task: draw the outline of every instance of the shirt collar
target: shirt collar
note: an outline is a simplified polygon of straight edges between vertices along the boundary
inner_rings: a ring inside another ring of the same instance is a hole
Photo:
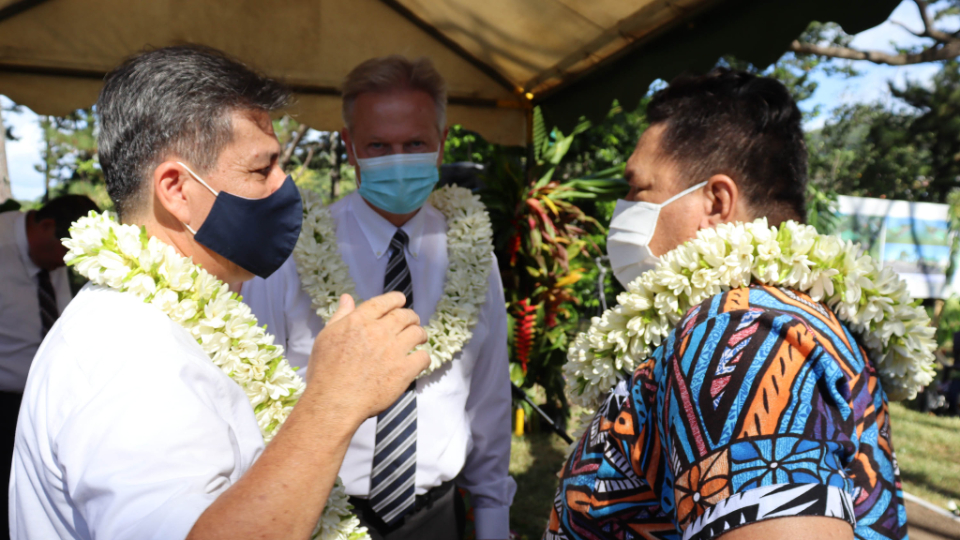
[[[15,220],[14,226],[15,228],[15,237],[17,245],[19,249],[20,256],[28,272],[31,277],[36,276],[41,270],[31,259],[29,253],[29,245],[26,232],[26,224],[28,213],[23,213],[20,219]]]
[[[387,253],[391,241],[397,230],[396,226],[392,224],[374,210],[357,192],[355,196],[351,201],[351,212],[356,218],[377,260]],[[419,255],[423,235],[425,218],[423,208],[401,227],[408,236],[407,252],[416,259]]]

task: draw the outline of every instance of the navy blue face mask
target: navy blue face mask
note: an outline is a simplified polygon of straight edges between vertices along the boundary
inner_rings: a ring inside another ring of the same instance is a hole
[[[205,221],[197,231],[184,224],[193,234],[197,242],[255,275],[266,278],[276,271],[291,255],[298,239],[302,222],[302,203],[298,189],[289,174],[278,190],[263,199],[249,199],[223,192],[217,192],[184,164],[180,163],[198,181],[214,194],[216,199]]]

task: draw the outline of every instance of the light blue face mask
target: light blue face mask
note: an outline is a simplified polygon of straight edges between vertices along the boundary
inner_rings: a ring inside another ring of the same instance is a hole
[[[360,194],[365,200],[384,211],[394,214],[408,214],[423,206],[439,179],[439,171],[437,165],[439,151],[430,153],[409,153],[393,154],[374,158],[356,159],[360,170]]]

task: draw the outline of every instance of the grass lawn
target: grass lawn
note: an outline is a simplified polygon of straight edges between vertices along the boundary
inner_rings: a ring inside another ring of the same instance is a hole
[[[960,502],[960,418],[939,417],[916,412],[895,403],[890,406],[894,446],[898,457],[904,490],[942,507],[951,499]],[[544,531],[557,485],[556,474],[564,462],[566,443],[556,436],[542,432],[513,438],[511,454],[510,472],[516,480],[518,488],[511,511],[511,528],[526,540],[538,540]]]
[[[557,485],[557,473],[563,465],[567,444],[557,436],[544,433],[536,433],[513,438],[511,452],[510,472],[517,483],[517,490],[510,513],[512,530],[525,540],[538,540],[545,530]]]
[[[945,508],[950,499],[960,502],[960,417],[939,417],[914,411],[895,403],[890,405],[891,420],[894,448],[898,458],[904,490],[921,498]]]

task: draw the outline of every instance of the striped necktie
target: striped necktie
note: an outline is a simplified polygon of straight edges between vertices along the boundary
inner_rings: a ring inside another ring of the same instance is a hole
[[[59,316],[59,312],[56,298],[56,294],[50,278],[49,271],[45,269],[41,269],[37,276],[38,282],[38,298],[40,311],[41,327],[41,338],[44,338],[56,321]]]
[[[371,507],[383,521],[392,526],[398,522],[414,507],[415,499],[417,420],[415,381],[397,401],[377,417],[377,427],[369,497]],[[411,276],[403,253],[409,239],[402,229],[398,229],[390,244],[391,250],[384,281],[384,292],[399,291],[406,295],[406,308],[410,308],[413,303]]]

